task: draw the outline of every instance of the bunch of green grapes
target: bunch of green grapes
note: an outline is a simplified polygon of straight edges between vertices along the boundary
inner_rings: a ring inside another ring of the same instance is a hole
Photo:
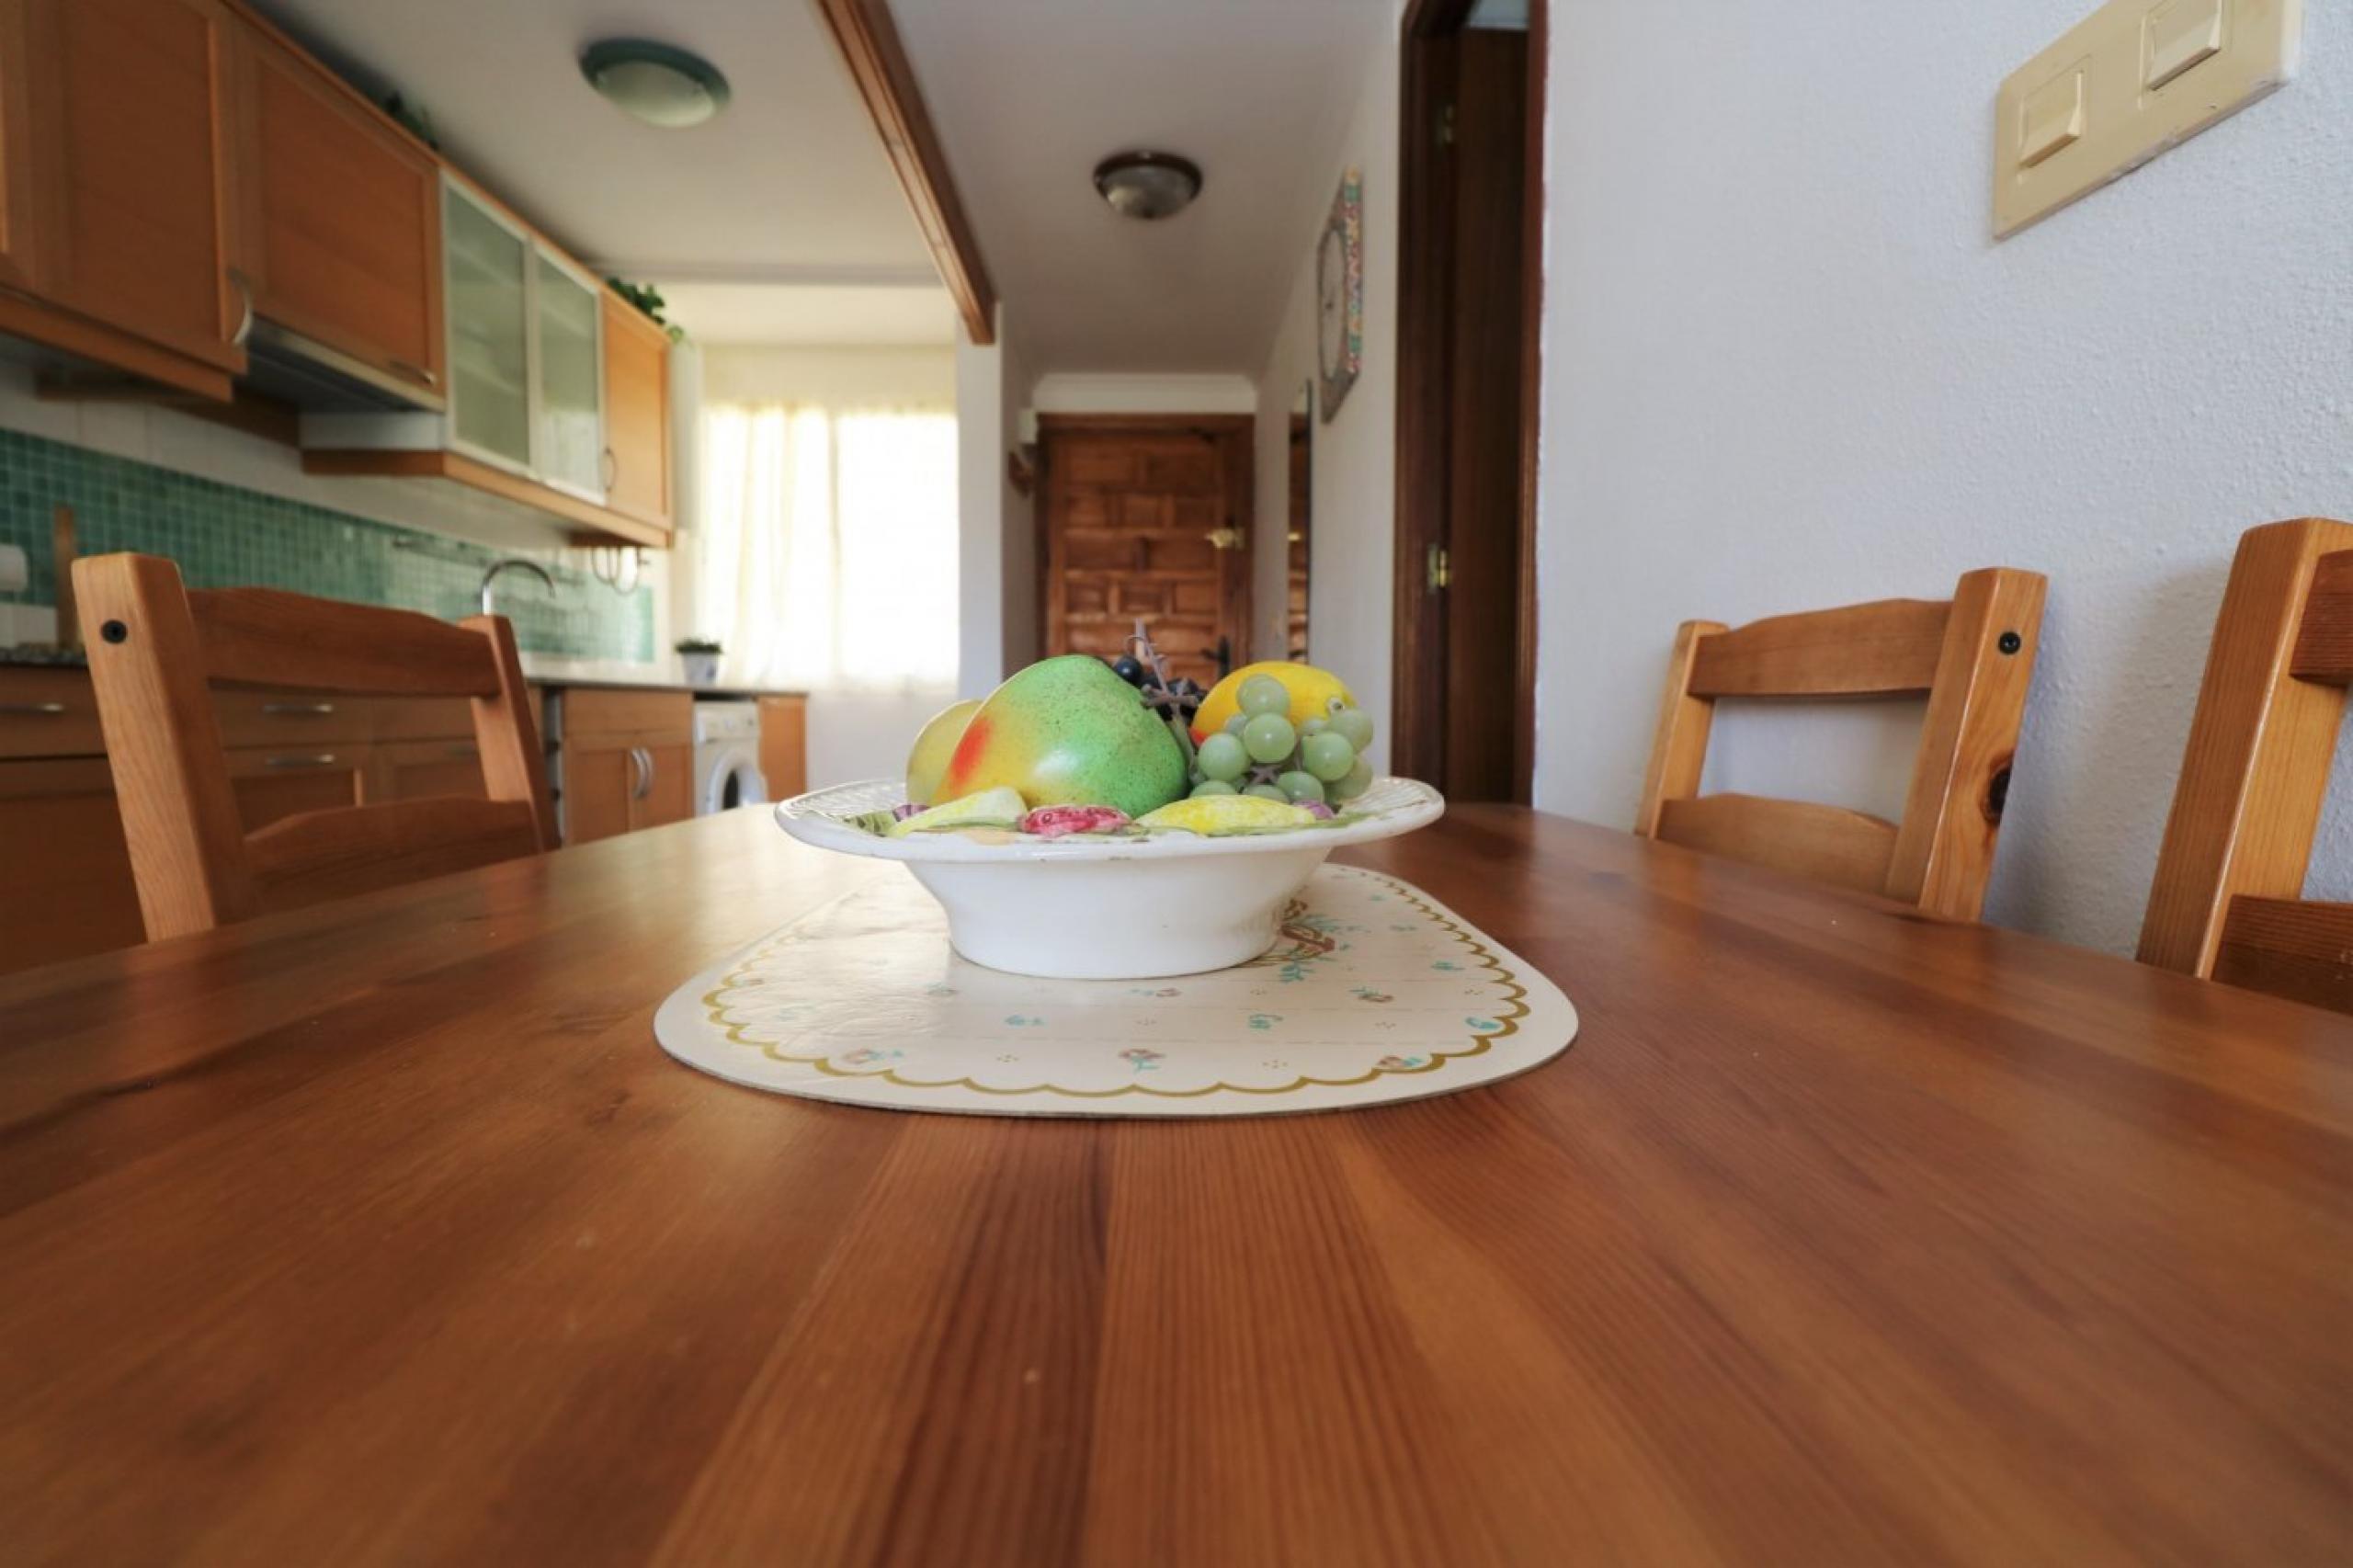
[[[1294,724],[1290,717],[1290,695],[1281,681],[1261,674],[1244,682],[1235,696],[1240,709],[1221,732],[1201,739],[1193,757],[1191,795],[1198,797],[1238,792],[1302,804],[1344,802],[1362,793],[1372,782],[1371,767],[1362,756],[1373,741],[1374,728],[1370,716],[1334,697],[1324,713]]]

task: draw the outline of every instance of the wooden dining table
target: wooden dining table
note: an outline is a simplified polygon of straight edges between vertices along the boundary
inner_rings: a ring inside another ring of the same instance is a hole
[[[1551,976],[1583,1015],[1574,1048],[1514,1081],[1403,1106],[1320,1116],[1097,1121],[917,1115],[767,1096],[689,1071],[656,1048],[649,1019],[674,986],[786,921],[901,869],[794,845],[754,808],[0,981],[0,1557],[10,1562],[607,1563],[2336,1562],[2353,1558],[2353,1022],[1992,926],[1959,925],[1526,809],[1471,805],[1424,832],[1343,857],[1415,882]]]

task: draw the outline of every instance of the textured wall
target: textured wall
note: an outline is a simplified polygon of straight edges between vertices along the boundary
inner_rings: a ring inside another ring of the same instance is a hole
[[[1358,44],[1367,51],[1361,91],[1313,211],[1302,214],[1293,288],[1258,382],[1256,463],[1257,536],[1253,562],[1254,643],[1257,657],[1279,657],[1284,643],[1284,530],[1262,523],[1286,516],[1288,432],[1290,405],[1301,382],[1316,375],[1315,248],[1342,174],[1350,165],[1363,172],[1365,324],[1363,369],[1356,384],[1329,424],[1318,414],[1313,434],[1309,641],[1312,662],[1343,676],[1360,705],[1381,723],[1372,760],[1386,765],[1391,682],[1396,385],[1398,59],[1395,19],[1403,5],[1392,0],[1387,25]]]
[[[2017,238],[1989,240],[1991,99],[2001,78],[2076,20],[2089,0],[1995,0],[1948,7],[1831,0],[1801,6],[1632,0],[1564,7],[1552,55],[1541,568],[1540,804],[1614,824],[1631,820],[1673,625],[1688,616],[1728,620],[1886,595],[1941,596],[1962,569],[2002,562],[2049,573],[2052,598],[1989,917],[2124,951],[2133,942],[2234,540],[2248,525],[2312,512],[2353,517],[2353,6],[2308,5],[2303,74],[2284,90]],[[1710,787],[1801,793],[1892,813],[1900,799],[1913,737],[1860,710],[1737,714],[1722,726]],[[2334,819],[2314,890],[2343,893],[2353,881],[2353,834]]]

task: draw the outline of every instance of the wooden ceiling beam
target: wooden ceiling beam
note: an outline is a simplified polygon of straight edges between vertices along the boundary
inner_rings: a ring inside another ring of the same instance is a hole
[[[908,199],[925,242],[974,344],[987,345],[995,342],[996,295],[914,73],[884,0],[816,0],[817,7],[839,48]]]

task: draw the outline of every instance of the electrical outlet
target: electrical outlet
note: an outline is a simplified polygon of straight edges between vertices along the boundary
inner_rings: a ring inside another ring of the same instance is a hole
[[[2286,84],[2296,69],[2302,29],[2302,0],[2111,0],[2005,80],[1996,99],[1993,233],[2002,239],[2112,181]]]

